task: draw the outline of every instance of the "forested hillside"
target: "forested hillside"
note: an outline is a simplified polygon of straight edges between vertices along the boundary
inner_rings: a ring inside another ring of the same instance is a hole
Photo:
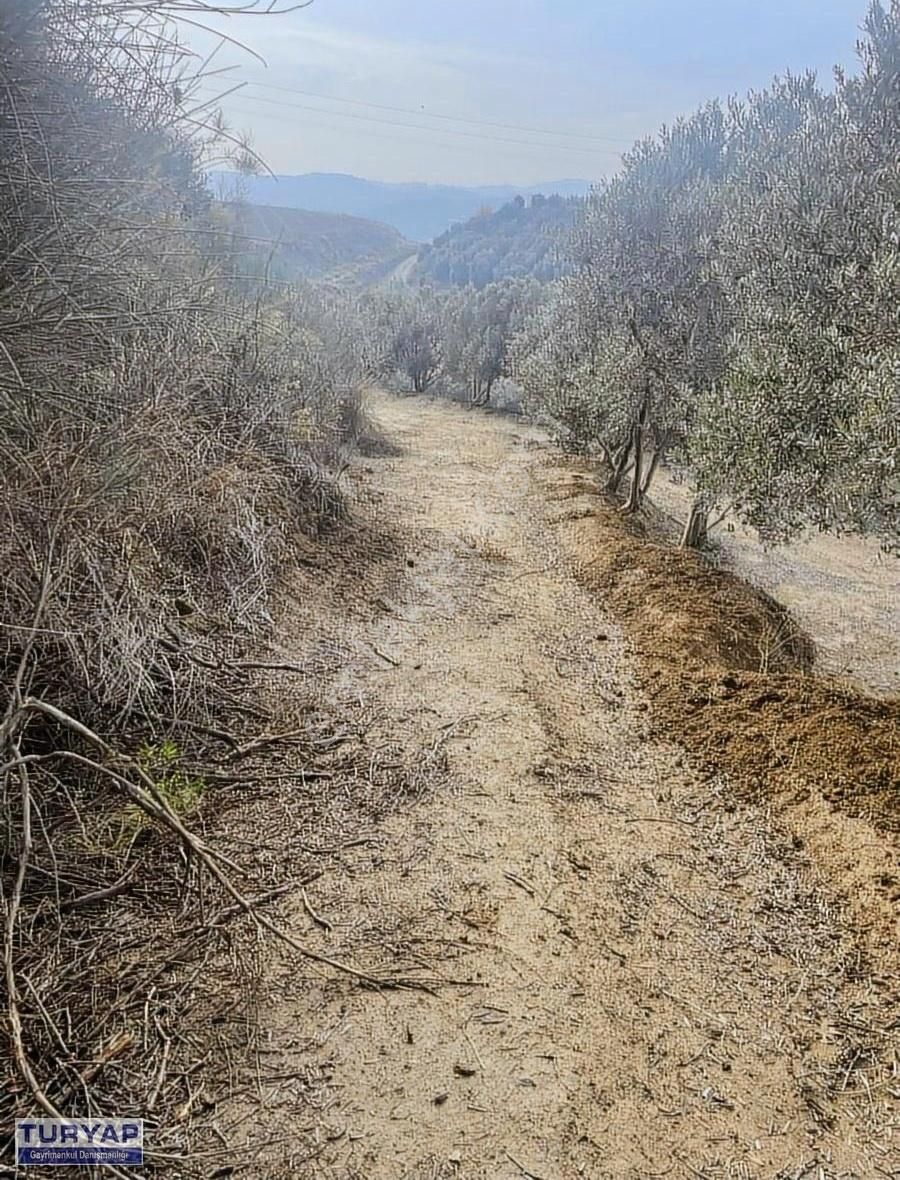
[[[330,276],[363,283],[377,280],[414,252],[416,247],[390,226],[356,217],[234,202],[221,205],[222,216],[246,251],[247,265],[258,272],[264,268],[272,279],[287,281]]]
[[[417,273],[422,280],[447,285],[483,287],[498,280],[532,278],[545,282],[560,277],[568,269],[567,240],[582,204],[579,198],[536,195],[527,200],[521,196],[496,210],[485,209],[469,220],[453,226],[420,251]]]

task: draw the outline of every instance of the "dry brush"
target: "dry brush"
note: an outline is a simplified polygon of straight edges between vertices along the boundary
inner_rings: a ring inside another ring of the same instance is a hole
[[[0,885],[4,915],[5,1062],[1,1072],[4,1118],[35,1109],[89,1112],[115,1103],[158,1110],[166,1058],[160,1054],[177,974],[210,954],[197,932],[215,927],[209,907],[245,908],[230,865],[190,829],[217,774],[208,748],[260,726],[247,654],[264,646],[277,582],[297,544],[334,524],[343,512],[335,475],[360,418],[356,367],[335,328],[326,297],[305,290],[273,290],[242,277],[241,247],[219,225],[202,174],[215,157],[246,158],[246,150],[194,92],[203,68],[182,47],[165,8],[87,0],[15,0],[0,12],[0,499],[5,521],[0,540]],[[143,1032],[135,1032],[134,1008],[143,1011]]]

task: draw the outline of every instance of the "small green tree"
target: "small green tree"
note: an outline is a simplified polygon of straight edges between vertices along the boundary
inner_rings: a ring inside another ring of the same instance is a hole
[[[726,119],[721,109],[714,104],[664,130],[656,141],[642,141],[625,157],[622,170],[591,197],[573,235],[574,274],[555,287],[555,306],[549,312],[554,340],[539,348],[536,360],[519,364],[527,385],[542,384],[546,407],[571,440],[598,448],[611,464],[607,490],[616,494],[630,474],[627,508],[637,510],[663,457],[683,447],[699,392],[716,380],[724,364],[724,306],[710,264],[713,231],[718,214],[717,193],[725,165]]]

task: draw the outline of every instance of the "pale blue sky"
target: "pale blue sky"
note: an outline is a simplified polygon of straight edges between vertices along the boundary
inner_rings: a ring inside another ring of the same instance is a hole
[[[812,67],[828,80],[834,63],[853,64],[855,42],[868,0],[439,0],[315,0],[310,7],[283,15],[230,17],[219,26],[266,58],[265,67],[229,45],[216,57],[217,65],[239,64],[238,75],[249,85],[223,104],[233,125],[251,132],[254,144],[276,172],[348,171],[374,179],[466,183],[532,183],[565,177],[597,178],[614,168],[622,146],[709,98],[763,86],[775,73]],[[192,30],[188,39],[201,50],[209,45],[209,36]],[[457,116],[474,122],[452,122],[429,115]],[[508,128],[479,126],[475,121],[509,124]]]

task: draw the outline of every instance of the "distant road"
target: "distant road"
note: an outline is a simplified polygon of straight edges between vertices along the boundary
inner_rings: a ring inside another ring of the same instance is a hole
[[[386,288],[407,287],[411,285],[413,274],[418,258],[418,251],[404,260],[387,275],[379,285]]]

